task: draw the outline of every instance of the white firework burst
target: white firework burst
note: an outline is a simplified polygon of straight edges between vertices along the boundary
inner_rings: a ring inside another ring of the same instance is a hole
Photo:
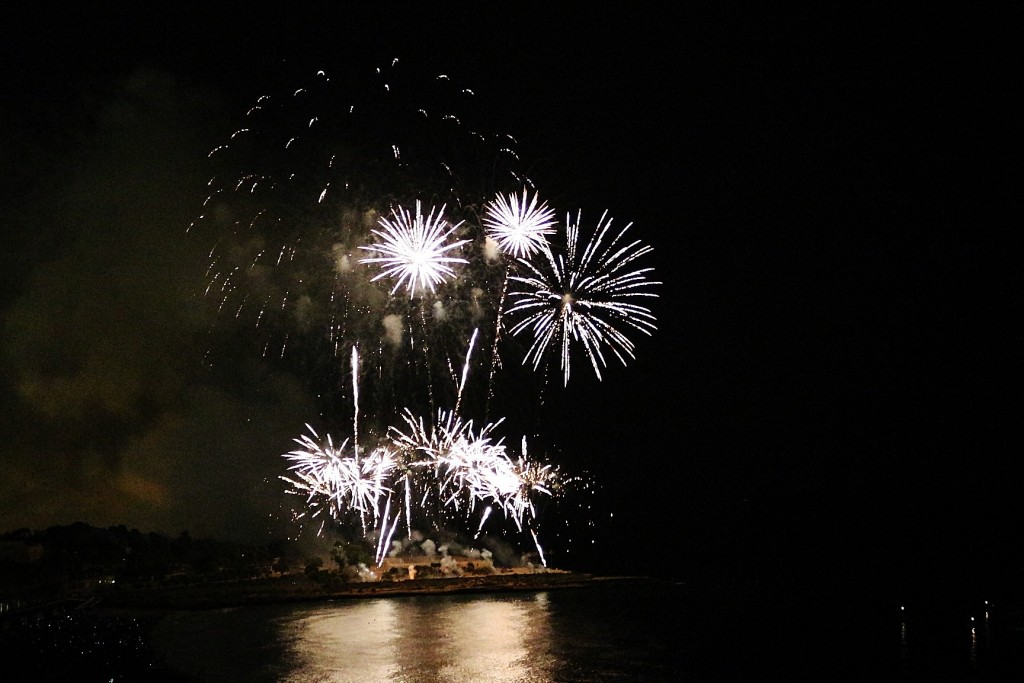
[[[502,252],[517,258],[526,258],[547,246],[547,236],[555,231],[554,210],[547,207],[546,201],[538,205],[538,194],[531,198],[525,188],[520,199],[515,194],[499,195],[488,204],[483,222],[486,235],[495,241]]]
[[[420,200],[416,200],[415,216],[402,206],[392,210],[391,218],[383,217],[379,220],[380,228],[372,231],[380,240],[377,244],[359,247],[364,250],[377,254],[377,256],[360,259],[360,263],[371,264],[381,264],[382,270],[372,281],[391,276],[395,279],[392,294],[404,285],[408,289],[410,298],[415,296],[417,288],[435,290],[436,285],[455,275],[452,264],[468,262],[464,258],[447,255],[469,240],[448,240],[462,222],[452,225],[443,217],[444,205],[438,210],[431,208],[430,213],[424,217]]]
[[[648,288],[661,283],[648,279],[654,268],[635,268],[637,260],[649,253],[652,248],[637,241],[626,242],[624,238],[632,222],[610,237],[612,220],[605,211],[599,220],[591,240],[580,250],[580,211],[575,221],[567,219],[567,246],[565,254],[556,254],[549,248],[541,251],[537,261],[519,259],[525,275],[509,278],[515,283],[508,295],[513,302],[506,314],[517,320],[509,331],[514,335],[530,332],[534,337],[524,360],[538,369],[549,348],[557,344],[560,348],[560,362],[565,384],[569,382],[571,367],[570,349],[574,346],[582,346],[598,378],[602,380],[601,369],[607,367],[606,350],[612,352],[625,366],[628,357],[634,359],[634,343],[625,333],[628,328],[649,335],[656,329],[656,318],[648,307],[637,301],[658,296]]]
[[[293,486],[293,491],[306,493],[308,503],[326,501],[331,515],[337,517],[348,511],[377,516],[379,503],[382,497],[389,493],[388,482],[396,467],[395,454],[386,448],[376,448],[368,455],[360,457],[353,450],[351,455],[346,454],[348,439],[344,440],[339,446],[335,446],[330,435],[320,443],[306,434],[294,440],[302,447],[283,456],[294,463],[288,468],[294,472],[294,478],[284,476],[280,477]],[[320,438],[308,423],[307,427],[315,438]]]
[[[501,472],[500,487],[500,503],[506,516],[514,521],[521,532],[525,525],[537,515],[533,499],[538,493],[552,498],[560,485],[560,474],[557,468],[548,464],[543,464],[529,460],[526,454],[526,442],[524,437],[523,442],[523,455],[513,461],[508,459],[508,466]]]

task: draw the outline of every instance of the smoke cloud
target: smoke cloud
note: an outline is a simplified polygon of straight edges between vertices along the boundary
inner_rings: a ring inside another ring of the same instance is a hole
[[[45,199],[32,193],[4,198],[13,233],[38,236],[19,245],[22,268],[0,302],[0,388],[4,388],[0,437],[5,445],[4,487],[0,488],[0,528],[37,528],[80,521],[100,526],[124,523],[141,529],[249,540],[268,534],[268,520],[285,516],[278,483],[279,455],[314,407],[306,388],[291,375],[270,372],[259,360],[235,358],[223,348],[225,330],[215,325],[203,297],[205,255],[185,231],[202,199],[195,191],[204,185],[197,172],[220,114],[214,98],[188,91],[160,72],[140,69],[121,81],[79,94],[87,135],[72,142],[55,134],[61,145],[41,141],[31,154],[54,159],[54,166],[14,184],[46,187]],[[309,312],[301,304],[296,313],[300,319]]]

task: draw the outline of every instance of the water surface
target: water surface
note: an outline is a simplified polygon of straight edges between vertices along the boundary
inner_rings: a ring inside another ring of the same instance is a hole
[[[1009,620],[1010,614],[984,602],[947,609],[865,600],[843,602],[732,598],[728,602],[694,594],[678,584],[651,584],[482,595],[432,595],[359,599],[171,613],[158,625],[155,636],[158,649],[172,666],[198,681],[367,682],[425,683],[436,681],[522,682],[689,681],[763,680],[781,675],[816,680],[912,681],[997,681],[1019,664],[1024,632]]]

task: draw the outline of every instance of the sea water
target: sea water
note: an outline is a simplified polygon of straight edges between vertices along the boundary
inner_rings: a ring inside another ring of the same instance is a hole
[[[793,679],[887,681],[999,681],[1020,664],[1021,633],[997,607],[983,602],[948,611],[862,600],[850,602],[766,600],[733,596],[726,600],[699,594],[681,584],[614,585],[530,592],[363,598],[313,603],[267,605],[169,613],[155,629],[156,647],[167,663],[194,681],[357,682],[392,681],[402,683],[445,681],[501,682],[712,681]]]

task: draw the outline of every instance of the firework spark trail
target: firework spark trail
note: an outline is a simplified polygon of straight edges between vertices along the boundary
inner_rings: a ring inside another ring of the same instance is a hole
[[[313,437],[305,435],[293,440],[303,448],[284,455],[294,463],[289,469],[296,471],[296,479],[281,477],[297,491],[306,491],[308,502],[320,495],[328,499],[332,516],[340,517],[346,509],[357,512],[365,534],[368,527],[368,517],[372,515],[375,524],[378,518],[378,504],[382,495],[391,492],[385,483],[397,465],[394,453],[383,447],[376,448],[366,457],[360,457],[358,445],[358,373],[359,359],[357,347],[352,347],[351,368],[353,384],[353,448],[351,458],[344,454],[348,441],[344,440],[339,447],[334,447],[332,437],[328,434],[325,442],[318,443],[319,436],[310,425],[306,425]]]
[[[458,414],[468,374],[471,354],[477,338],[478,328],[475,328],[469,343],[459,385],[455,406],[454,413]]]
[[[353,346],[351,358],[351,368],[353,391],[353,434],[354,452],[358,460],[358,429],[359,407],[358,376],[358,354],[357,347]]]
[[[467,480],[474,480],[481,475],[472,471],[473,459],[466,454],[473,449],[478,451],[489,443],[489,432],[498,425],[487,425],[479,434],[473,435],[473,421],[465,421],[453,412],[438,410],[437,421],[429,426],[406,409],[403,415],[407,431],[391,426],[389,436],[395,450],[416,455],[409,458],[411,466],[429,471],[437,483],[436,487],[441,505],[460,509],[459,494],[468,489]],[[474,497],[470,492],[469,499],[473,501]]]
[[[382,517],[384,521],[378,539],[378,544],[375,555],[375,559],[378,566],[382,564],[387,550],[390,544],[392,538],[399,525],[400,517],[397,513],[393,519],[390,518],[390,511],[391,497],[389,496],[386,501]]]
[[[580,252],[579,247],[581,211],[575,222],[567,219],[567,248],[564,256],[549,249],[542,250],[543,258],[539,260],[519,259],[527,275],[510,277],[517,286],[509,293],[514,302],[507,312],[510,317],[521,317],[509,331],[514,335],[529,331],[535,336],[524,359],[538,369],[550,346],[557,340],[560,347],[560,361],[565,386],[569,382],[571,366],[570,350],[574,342],[581,344],[599,380],[602,376],[600,370],[608,365],[603,349],[607,348],[625,365],[634,355],[634,342],[620,329],[625,326],[649,335],[656,329],[655,317],[649,308],[632,300],[658,296],[646,289],[660,283],[647,279],[653,268],[630,269],[636,260],[651,252],[651,248],[635,240],[625,245],[623,238],[633,223],[628,224],[608,241],[612,221],[606,211],[599,220],[593,236]]]

